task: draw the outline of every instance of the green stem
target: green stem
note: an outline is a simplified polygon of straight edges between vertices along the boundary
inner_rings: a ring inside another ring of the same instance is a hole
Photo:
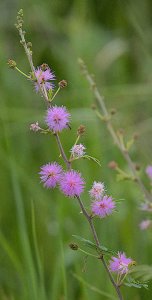
[[[57,90],[51,99],[50,102],[52,102],[60,90],[61,88],[59,86]]]
[[[77,249],[79,250],[85,254],[96,258],[99,258],[99,256],[94,255],[88,252],[87,252],[80,248]]]
[[[29,79],[31,79],[31,77],[27,75],[17,67],[15,67],[16,70],[24,76]]]

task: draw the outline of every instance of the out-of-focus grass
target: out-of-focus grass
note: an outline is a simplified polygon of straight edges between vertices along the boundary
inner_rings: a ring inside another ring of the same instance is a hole
[[[58,80],[65,78],[68,82],[68,87],[62,91],[56,100],[57,105],[67,105],[72,115],[72,130],[64,132],[61,137],[67,153],[75,140],[76,129],[82,122],[86,127],[86,135],[81,139],[87,148],[87,152],[101,160],[101,168],[92,162],[86,161],[75,162],[74,167],[82,172],[87,182],[83,200],[89,207],[88,190],[93,180],[101,180],[105,181],[107,189],[116,199],[123,199],[118,208],[118,212],[104,221],[96,220],[97,231],[103,244],[117,250],[123,250],[140,264],[152,264],[151,251],[152,244],[150,232],[143,233],[139,232],[138,224],[142,216],[138,209],[139,204],[142,199],[141,191],[131,182],[117,183],[114,175],[107,167],[109,161],[115,159],[123,168],[127,169],[126,163],[122,158],[107,133],[105,126],[98,121],[90,107],[93,101],[93,97],[87,83],[81,74],[77,62],[78,57],[84,58],[91,72],[95,73],[99,87],[104,94],[108,108],[115,107],[119,111],[114,118],[114,126],[124,127],[128,139],[134,131],[139,131],[142,136],[130,152],[135,161],[141,161],[141,174],[147,186],[149,184],[144,175],[144,166],[151,161],[151,118],[152,107],[151,103],[152,91],[151,84],[152,72],[151,46],[152,42],[150,13],[152,6],[151,1],[115,1],[114,5],[111,1],[67,1],[10,1],[0,2],[1,46],[0,50],[1,64],[1,103],[0,107],[1,125],[0,144],[1,178],[0,182],[1,200],[0,221],[1,225],[0,238],[0,299],[4,300],[37,299],[43,300],[74,299],[107,299],[106,293],[116,296],[100,264],[92,258],[88,259],[84,273],[84,258],[81,253],[72,252],[67,245],[73,240],[72,234],[77,234],[87,238],[92,239],[86,223],[82,216],[75,200],[67,199],[55,190],[51,191],[43,189],[39,182],[38,172],[41,165],[49,161],[56,160],[60,162],[58,150],[53,138],[29,132],[29,124],[37,120],[43,124],[45,110],[45,106],[41,97],[35,93],[31,83],[13,71],[7,68],[6,61],[10,57],[15,59],[25,72],[29,72],[29,67],[16,30],[14,26],[17,10],[23,6],[27,31],[27,39],[31,40],[33,45],[33,54],[35,66],[47,61],[55,72]],[[151,291],[123,288],[124,298],[140,300],[150,299]]]

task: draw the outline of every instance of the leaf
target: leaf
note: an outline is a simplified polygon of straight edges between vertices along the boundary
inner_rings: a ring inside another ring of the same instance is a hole
[[[126,282],[124,282],[124,285],[131,287],[139,288],[143,288],[148,289],[148,285],[147,282],[144,282],[136,281],[131,277],[129,276],[126,280]]]
[[[101,167],[101,164],[99,160],[89,155],[84,155],[83,158],[87,158],[86,159],[94,161],[96,163]]]
[[[53,93],[52,89],[51,88],[48,92],[48,96],[49,100],[51,100]]]
[[[151,280],[152,278],[152,266],[146,265],[137,265],[139,266],[135,266],[131,271],[131,273],[135,279],[138,278],[144,280],[142,281]]]
[[[106,247],[101,245],[99,246],[96,245],[96,244],[89,240],[84,239],[84,238],[77,235],[73,235],[73,237],[74,237],[78,240],[82,242],[83,242],[84,245],[88,247],[96,250],[100,250],[102,253],[107,254],[111,254],[115,255],[116,253],[115,251],[111,250]]]

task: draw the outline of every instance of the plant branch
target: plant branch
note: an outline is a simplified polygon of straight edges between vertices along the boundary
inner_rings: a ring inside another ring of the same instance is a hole
[[[93,235],[93,237],[97,246],[100,246],[100,243],[94,226],[92,217],[90,216],[84,206],[82,201],[81,201],[80,197],[76,195],[75,197],[77,198],[79,205],[83,214],[87,220],[90,226],[91,231]],[[104,255],[100,256],[100,260],[101,260],[106,271],[108,275],[110,280],[114,287],[117,293],[119,300],[123,300],[123,298],[120,291],[120,287],[118,287],[113,278],[108,268],[105,260],[103,256]],[[59,135],[56,132],[55,135],[56,139],[60,152],[60,153],[66,165],[68,170],[72,169],[71,168],[71,162],[69,162],[62,146]]]
[[[32,54],[31,50],[27,47],[27,45],[24,35],[26,34],[24,33],[23,32],[22,28],[19,29],[19,34],[21,38],[21,43],[23,46],[29,62],[31,69],[31,70],[33,73],[36,79],[35,73],[35,69],[32,58]],[[39,81],[38,79],[37,82],[37,83],[39,87],[40,92],[43,97],[44,98],[47,105],[48,107],[49,105],[49,100],[47,95],[41,86],[40,82]]]
[[[68,170],[71,168],[71,162],[69,161],[68,160],[63,148],[62,145],[60,138],[58,134],[59,133],[56,133],[54,134],[60,151],[60,153],[66,165]]]
[[[94,226],[92,217],[89,215],[84,206],[82,201],[81,201],[80,197],[76,196],[76,197],[81,208],[83,214],[87,220],[90,226],[90,228],[92,232],[95,242],[97,246],[100,246],[100,243]],[[108,275],[110,280],[114,287],[117,293],[119,300],[123,300],[123,297],[120,291],[120,287],[117,285],[112,276],[108,268],[105,260],[103,256],[104,255],[101,255],[100,260],[101,260],[106,271]]]
[[[107,126],[107,128],[111,135],[114,142],[117,146],[122,154],[125,160],[126,160],[136,182],[140,188],[146,200],[148,200],[148,202],[152,202],[152,196],[148,190],[146,188],[144,184],[136,171],[134,164],[127,150],[122,144],[119,140],[119,139],[112,125],[111,121],[109,117],[109,114],[104,101],[104,97],[100,94],[95,82],[91,75],[90,75],[86,66],[83,60],[81,59],[79,59],[79,63],[83,73],[89,83],[95,97],[96,101],[99,106],[100,110],[105,118]]]

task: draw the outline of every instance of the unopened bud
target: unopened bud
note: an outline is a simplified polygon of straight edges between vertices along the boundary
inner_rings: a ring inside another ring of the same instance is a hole
[[[133,135],[133,139],[136,140],[139,138],[139,133],[137,132],[136,131]]]
[[[83,135],[85,132],[85,126],[84,125],[80,125],[77,130],[77,135]]]
[[[75,251],[78,250],[79,247],[78,246],[76,243],[70,243],[69,246],[71,249]]]
[[[7,63],[9,67],[13,69],[16,68],[17,65],[15,61],[11,59],[9,59]]]
[[[135,164],[135,167],[136,171],[140,171],[141,168],[139,164]]]
[[[119,166],[118,165],[115,161],[111,161],[110,163],[109,161],[108,167],[111,169],[115,169]]]
[[[32,43],[31,42],[27,42],[27,46],[28,48],[32,48]]]
[[[95,110],[97,109],[96,103],[95,105],[94,102],[91,106],[92,109]]]
[[[117,111],[115,108],[112,108],[110,111],[111,116],[112,115],[115,115]]]
[[[123,128],[119,128],[117,132],[119,136],[120,135],[124,135],[124,129]]]
[[[41,70],[44,71],[45,71],[49,68],[48,64],[44,63],[41,65]]]
[[[67,86],[67,81],[65,80],[61,80],[58,84],[60,88],[63,88]]]
[[[38,120],[37,122],[30,125],[30,130],[36,132],[42,129],[39,127],[39,125]]]

